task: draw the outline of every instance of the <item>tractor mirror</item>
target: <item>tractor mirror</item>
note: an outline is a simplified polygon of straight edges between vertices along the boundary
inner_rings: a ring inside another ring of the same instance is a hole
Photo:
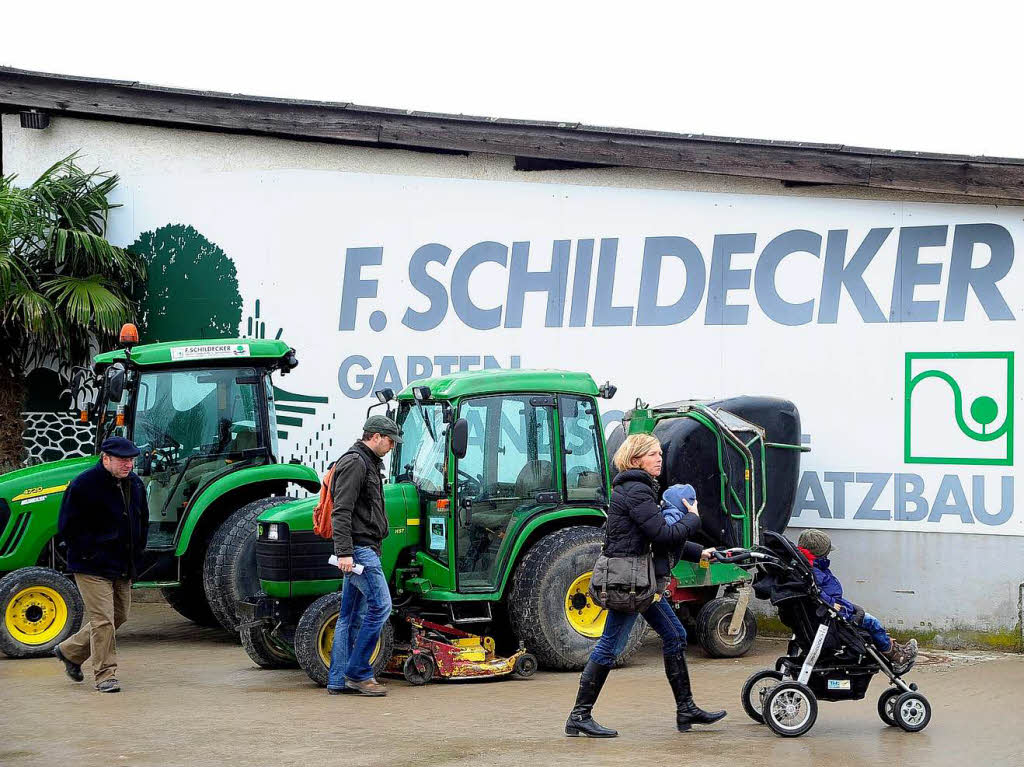
[[[120,402],[124,391],[124,383],[125,371],[123,367],[116,365],[108,369],[107,378],[107,400],[112,403]]]
[[[452,434],[452,451],[457,459],[461,459],[465,457],[468,447],[469,428],[467,419],[461,418],[454,423]]]

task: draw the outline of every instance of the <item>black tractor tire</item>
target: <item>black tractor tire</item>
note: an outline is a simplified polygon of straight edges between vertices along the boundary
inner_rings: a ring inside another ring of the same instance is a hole
[[[242,645],[251,660],[263,669],[282,669],[298,667],[298,663],[293,654],[282,647],[269,636],[270,627],[265,624],[255,624],[239,628],[239,633]]]
[[[231,633],[237,633],[240,622],[237,612],[237,603],[258,593],[260,589],[256,557],[256,519],[270,508],[293,500],[285,497],[271,497],[257,500],[243,506],[231,514],[216,530],[207,548],[202,568],[202,579],[206,597],[213,614],[221,626]]]
[[[0,651],[12,658],[33,658],[51,655],[55,646],[79,630],[83,620],[84,603],[75,582],[52,568],[34,566],[15,570],[0,578]]]
[[[327,687],[332,639],[341,604],[341,591],[320,596],[304,611],[295,630],[294,651],[299,665],[318,686]],[[383,626],[378,644],[371,658],[371,665],[375,677],[382,674],[394,651],[394,627],[389,619]]]
[[[755,617],[749,608],[745,611],[739,632],[735,637],[729,636],[728,631],[737,602],[734,597],[721,597],[710,601],[701,608],[695,621],[697,640],[708,655],[713,658],[740,657],[748,652],[757,635],[757,626]]]
[[[221,625],[214,615],[207,600],[201,577],[196,573],[189,575],[183,573],[182,586],[162,588],[160,590],[166,602],[179,614],[190,621],[204,627],[221,628]]]
[[[587,526],[572,526],[546,535],[532,546],[517,566],[508,600],[508,615],[514,632],[536,658],[541,667],[554,670],[578,670],[583,668],[597,642],[597,637],[586,636],[575,629],[567,617],[566,602],[571,586],[583,575],[591,571],[603,545],[604,535],[601,529]],[[624,648],[615,665],[622,665],[638,651],[647,632],[647,623],[642,619],[637,621]]]

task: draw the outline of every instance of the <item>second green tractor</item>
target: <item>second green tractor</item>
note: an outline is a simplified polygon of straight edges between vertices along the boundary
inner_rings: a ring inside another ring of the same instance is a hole
[[[491,636],[506,653],[524,646],[546,669],[581,669],[602,631],[607,613],[587,597],[591,570],[605,539],[602,530],[610,497],[612,470],[598,400],[614,395],[615,386],[598,386],[589,374],[563,371],[496,370],[458,373],[419,382],[396,395],[388,389],[376,395],[403,429],[403,441],[392,455],[384,493],[390,533],[383,543],[382,562],[395,605],[372,660],[379,674],[396,648],[408,639],[408,616]],[[335,624],[340,607],[340,571],[328,561],[334,545],[312,532],[315,497],[280,504],[260,515],[255,533],[260,593],[239,604],[240,633],[249,657],[264,668],[299,664],[316,683],[326,684]],[[702,510],[719,504],[725,538],[756,539],[769,488],[764,471],[772,472],[771,446],[787,448],[785,458],[797,455],[791,423],[782,441],[722,406],[771,414],[796,409],[782,399],[739,398],[721,403],[677,403],[661,409],[639,405],[624,420],[630,431],[672,429],[676,443],[710,441],[706,467],[689,467],[713,476],[722,493],[702,501]],[[679,565],[669,598],[688,617],[697,617],[697,638],[714,655],[740,655],[749,647],[757,630],[744,598],[745,574],[725,564],[705,569]],[[639,649],[647,627],[639,620],[620,657],[622,662]],[[735,475],[737,443],[757,471]],[[671,468],[671,453],[666,454],[666,477],[684,473],[686,467]],[[702,433],[683,439],[678,424]],[[620,443],[625,430],[620,426],[611,441]],[[792,497],[778,500],[780,507],[791,508]]]

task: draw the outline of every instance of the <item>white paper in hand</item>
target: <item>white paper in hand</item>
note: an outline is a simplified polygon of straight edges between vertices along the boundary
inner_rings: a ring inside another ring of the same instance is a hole
[[[352,571],[356,574],[362,574],[364,570],[364,565],[356,563],[352,567]],[[329,564],[336,567],[339,565],[339,558],[335,555],[332,554],[329,558],[328,561]]]

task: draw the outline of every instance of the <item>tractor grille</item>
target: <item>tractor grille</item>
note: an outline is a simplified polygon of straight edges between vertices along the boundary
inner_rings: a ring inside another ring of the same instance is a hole
[[[259,577],[262,580],[281,582],[286,582],[290,580],[288,551],[289,545],[287,541],[274,541],[258,540],[256,546],[256,553]]]
[[[310,580],[337,579],[341,578],[341,574],[337,567],[329,564],[328,559],[334,552],[333,541],[322,539],[312,531],[298,531],[291,534],[289,542],[292,580]]]
[[[287,540],[279,541],[257,540],[256,553],[259,572],[259,577],[263,580],[279,582],[317,580],[335,580],[341,577],[340,571],[335,566],[328,564],[328,559],[333,553],[333,542],[321,538],[312,531],[291,531]]]
[[[15,551],[28,525],[29,518],[29,514],[21,514],[15,518],[13,529],[5,545],[0,550],[0,557],[8,556]]]
[[[10,508],[8,502],[4,499],[0,497],[0,535],[1,537],[10,518]]]

